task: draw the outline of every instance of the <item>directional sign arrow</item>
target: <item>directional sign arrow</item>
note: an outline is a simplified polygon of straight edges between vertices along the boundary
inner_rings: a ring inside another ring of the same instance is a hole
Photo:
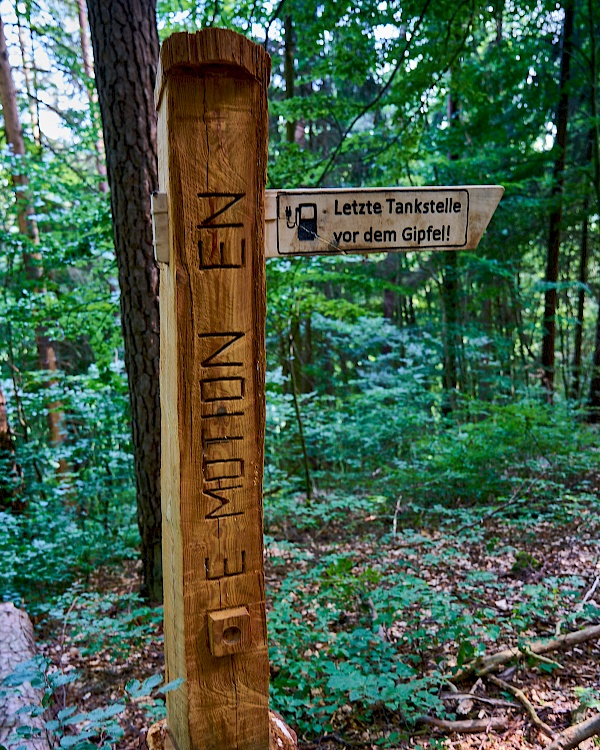
[[[472,250],[476,248],[504,192],[501,186],[455,186],[447,187],[291,190],[270,190],[266,192],[265,212],[266,224],[265,254],[267,258],[288,256],[427,250]]]

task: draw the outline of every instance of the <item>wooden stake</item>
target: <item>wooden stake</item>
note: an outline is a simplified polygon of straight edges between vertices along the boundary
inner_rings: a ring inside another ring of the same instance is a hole
[[[271,60],[260,47],[232,31],[209,28],[195,34],[177,33],[163,43],[157,81],[160,192],[166,193],[169,224],[167,263],[161,264],[160,294],[161,326],[162,479],[165,643],[167,680],[185,679],[181,686],[167,695],[168,726],[177,750],[266,750],[269,745],[268,682],[262,532],[262,492],[265,418],[265,346],[264,195],[267,155],[267,90]]]

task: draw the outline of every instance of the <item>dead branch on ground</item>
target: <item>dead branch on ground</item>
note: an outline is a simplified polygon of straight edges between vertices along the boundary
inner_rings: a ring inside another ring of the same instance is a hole
[[[484,719],[470,720],[458,720],[454,721],[446,720],[426,716],[419,718],[418,721],[441,730],[446,733],[478,733],[487,732],[490,730],[503,730],[507,728],[507,722],[506,718],[492,717]]]
[[[495,685],[505,691],[513,695],[521,704],[525,709],[531,720],[534,725],[547,736],[552,739],[557,735],[548,724],[546,724],[538,715],[533,705],[526,696],[522,690],[499,678],[492,675],[488,675],[487,679]]]
[[[455,681],[463,680],[470,676],[485,676],[499,667],[525,655],[535,656],[553,651],[564,649],[595,639],[600,638],[600,625],[595,625],[545,641],[535,642],[528,642],[522,647],[517,646],[505,649],[492,655],[479,657],[458,670],[451,678]]]
[[[451,701],[470,700],[497,707],[515,708],[516,704],[510,701],[492,698],[485,696],[481,696],[472,692],[442,692],[439,698],[443,701]]]
[[[546,750],[571,750],[576,747],[585,740],[596,735],[600,734],[600,714],[596,714],[592,718],[568,728],[556,736],[553,742],[547,746]]]

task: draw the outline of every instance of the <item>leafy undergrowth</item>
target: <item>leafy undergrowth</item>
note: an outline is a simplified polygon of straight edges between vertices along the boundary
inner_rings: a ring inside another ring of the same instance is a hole
[[[595,476],[588,475],[553,497],[548,485],[529,481],[512,497],[493,506],[459,509],[390,506],[378,498],[348,498],[343,513],[340,498],[317,497],[309,504],[300,497],[290,507],[285,536],[276,525],[270,528],[266,546],[272,703],[298,731],[304,749],[353,747],[542,748],[546,744],[516,701],[482,677],[457,685],[461,693],[474,692],[478,699],[449,700],[453,670],[479,654],[491,653],[531,638],[546,638],[600,621],[600,592],[599,503]],[[119,748],[140,747],[147,727],[164,713],[163,698],[155,691],[148,697],[139,686],[162,670],[163,658],[159,617],[137,598],[137,571],[129,564],[114,572],[101,571],[85,588],[73,586],[40,617],[39,630],[46,657],[75,679],[54,691],[54,713],[73,704],[86,714],[115,702],[122,707],[114,740]],[[557,731],[585,717],[599,698],[600,664],[598,643],[592,642],[551,655],[561,666],[538,661],[507,666],[502,678],[525,692],[544,721]],[[478,735],[443,735],[417,721],[426,715],[449,719],[503,719],[503,729]],[[58,728],[68,736],[76,733],[67,713],[64,726]],[[313,522],[328,507],[328,519]]]

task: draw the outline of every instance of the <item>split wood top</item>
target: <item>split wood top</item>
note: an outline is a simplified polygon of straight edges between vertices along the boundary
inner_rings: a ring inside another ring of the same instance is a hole
[[[238,33],[225,29],[207,28],[192,34],[185,32],[175,33],[166,39],[161,48],[155,88],[155,102],[158,110],[165,86],[165,77],[177,69],[191,69],[212,66],[235,67],[261,82],[269,79],[271,64],[270,57],[263,48]]]

